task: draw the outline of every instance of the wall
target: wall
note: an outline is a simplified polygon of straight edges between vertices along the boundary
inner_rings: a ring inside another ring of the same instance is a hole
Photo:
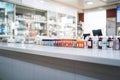
[[[78,13],[78,23],[80,21],[84,22],[84,13]]]
[[[106,10],[106,20],[107,18],[116,18],[116,8],[113,8],[113,9],[108,9]],[[85,18],[86,16],[84,16],[85,15],[85,12],[84,13],[80,13],[78,14],[78,23],[79,21],[83,21],[84,22],[85,21],[86,22]],[[91,24],[85,24],[85,26],[89,26],[87,29],[89,29],[89,28]],[[106,29],[103,29],[105,34],[107,33],[105,32],[106,31]],[[88,32],[88,30],[84,32],[87,33]],[[91,19],[92,21],[93,19]],[[94,22],[93,22],[92,25]],[[99,25],[98,25],[99,26]],[[105,27],[104,28],[105,28]],[[89,32],[90,32],[90,31]],[[107,35],[108,35],[108,34]]]
[[[115,36],[116,34],[117,29],[116,26],[116,16],[117,12],[116,14],[116,8],[112,8],[114,9],[107,9],[106,12],[106,20],[107,18],[106,27],[106,35],[109,36]]]
[[[112,8],[114,9],[107,9],[106,12],[106,18],[115,17],[116,17],[116,8]],[[78,13],[78,21],[83,21],[84,23],[84,13]]]
[[[116,9],[115,8],[113,9],[107,9],[106,12],[106,17],[108,18],[112,17],[116,17]]]
[[[86,11],[84,14],[84,33],[90,33],[92,36],[92,30],[101,29],[102,29],[103,36],[107,35],[106,34],[106,10],[102,9],[104,10],[100,10]]]

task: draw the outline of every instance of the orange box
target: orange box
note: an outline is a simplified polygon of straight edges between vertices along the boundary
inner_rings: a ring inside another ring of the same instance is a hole
[[[85,45],[83,40],[78,40],[77,43],[77,47],[80,48],[84,48],[85,46],[83,45]]]

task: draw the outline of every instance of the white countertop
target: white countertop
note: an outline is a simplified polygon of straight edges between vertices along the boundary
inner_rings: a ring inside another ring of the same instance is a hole
[[[22,52],[30,54],[41,55],[51,57],[66,59],[72,60],[81,61],[92,63],[102,64],[116,66],[120,67],[120,50],[111,50],[109,49],[110,50],[105,49],[107,50],[93,49],[89,49],[83,48],[85,49],[79,48],[73,48],[59,47],[43,46],[32,44],[26,44],[10,43],[0,43],[0,49],[8,50],[13,51]]]

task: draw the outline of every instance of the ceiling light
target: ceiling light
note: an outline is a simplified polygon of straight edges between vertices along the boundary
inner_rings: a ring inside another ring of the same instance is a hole
[[[40,0],[40,3],[43,3],[44,1],[45,0]]]
[[[86,4],[89,5],[93,5],[93,2],[91,1],[87,1]]]

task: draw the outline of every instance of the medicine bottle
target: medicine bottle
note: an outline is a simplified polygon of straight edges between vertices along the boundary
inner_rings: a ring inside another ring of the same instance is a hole
[[[113,44],[113,41],[111,37],[108,37],[107,44],[107,48],[112,48]]]
[[[90,36],[87,42],[88,48],[93,48],[93,41],[91,37]]]
[[[98,49],[102,49],[102,37],[99,37],[98,44]]]
[[[119,50],[119,39],[116,37],[114,37],[113,42],[113,48],[112,46],[113,50]]]
[[[120,49],[120,37],[118,37],[119,43],[119,51]]]

